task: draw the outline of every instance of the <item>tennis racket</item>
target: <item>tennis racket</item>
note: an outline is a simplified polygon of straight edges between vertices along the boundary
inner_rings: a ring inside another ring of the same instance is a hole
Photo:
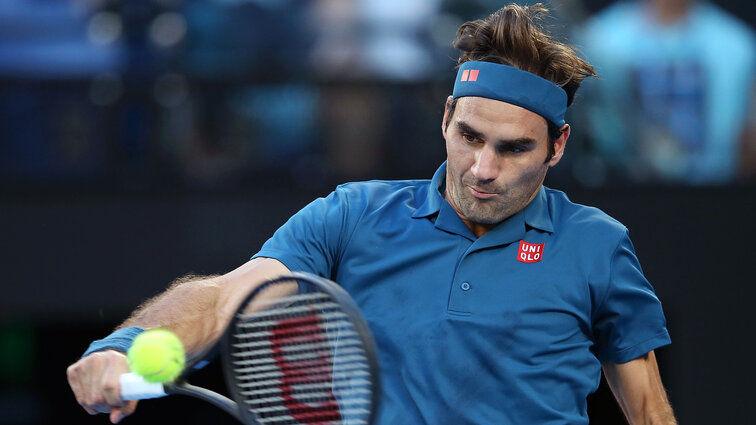
[[[132,372],[120,376],[121,394],[124,400],[154,398],[172,394],[181,394],[198,398],[217,406],[247,425],[287,424],[331,424],[336,425],[371,424],[377,409],[379,392],[379,376],[375,345],[371,334],[355,303],[343,289],[333,282],[307,273],[291,273],[266,282],[252,291],[240,305],[220,340],[185,369],[181,376],[172,384],[148,383]],[[187,383],[187,376],[209,362],[219,352],[231,398]]]

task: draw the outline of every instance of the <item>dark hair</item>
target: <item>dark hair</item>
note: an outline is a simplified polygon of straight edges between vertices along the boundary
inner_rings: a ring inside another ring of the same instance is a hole
[[[567,45],[558,41],[545,32],[541,24],[543,17],[548,14],[548,10],[541,2],[531,6],[509,5],[495,12],[486,18],[464,23],[458,30],[453,46],[461,51],[457,64],[457,68],[463,63],[471,60],[484,61],[508,65],[532,73],[550,81],[564,89],[567,94],[568,106],[574,101],[575,94],[584,78],[597,76],[592,66],[578,56],[574,49]],[[547,120],[549,139],[549,159],[554,155],[554,142],[562,133],[557,125]],[[455,98],[448,109],[447,127],[456,106]]]

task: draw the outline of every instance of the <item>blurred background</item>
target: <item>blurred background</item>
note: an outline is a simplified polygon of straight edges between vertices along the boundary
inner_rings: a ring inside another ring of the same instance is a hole
[[[188,273],[223,273],[243,263],[293,213],[340,182],[359,179],[429,178],[446,156],[440,130],[444,101],[453,86],[455,50],[450,45],[461,22],[486,16],[508,2],[481,0],[0,0],[0,265],[0,424],[107,423],[106,416],[89,417],[76,403],[66,383],[65,368],[79,357],[90,341],[107,335],[140,302],[158,293],[175,278]],[[558,0],[545,2],[552,10],[551,33],[578,46],[602,77],[585,83],[567,117],[573,128],[566,156],[547,178],[548,186],[566,191],[573,201],[596,206],[628,225],[645,271],[664,304],[674,345],[658,350],[662,375],[681,424],[753,424],[754,370],[752,353],[756,208],[756,4],[750,0],[706,1],[686,0]],[[201,403],[176,397],[143,403],[128,423],[232,423],[223,413]],[[592,424],[624,423],[618,408],[604,383],[588,403]],[[210,365],[194,381],[222,390],[217,365]]]

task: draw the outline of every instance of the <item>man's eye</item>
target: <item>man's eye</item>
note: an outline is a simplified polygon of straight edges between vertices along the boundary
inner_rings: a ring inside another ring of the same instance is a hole
[[[511,153],[518,154],[526,152],[527,150],[529,150],[522,146],[516,145],[507,145],[500,147],[499,150],[502,153]]]
[[[469,134],[466,133],[462,135],[463,138],[466,142],[471,143],[475,142],[479,139],[476,136]]]

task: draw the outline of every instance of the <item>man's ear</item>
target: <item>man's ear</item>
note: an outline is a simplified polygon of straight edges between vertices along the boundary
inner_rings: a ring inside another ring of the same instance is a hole
[[[449,116],[448,118],[449,109],[453,100],[453,98],[450,94],[447,98],[447,99],[445,103],[444,112],[442,120],[442,134],[445,134],[447,126],[447,119],[451,118]]]
[[[561,134],[554,142],[554,154],[548,163],[549,167],[556,165],[561,159],[564,153],[565,148],[567,140],[570,134],[570,128],[569,124],[566,124],[560,128]]]

